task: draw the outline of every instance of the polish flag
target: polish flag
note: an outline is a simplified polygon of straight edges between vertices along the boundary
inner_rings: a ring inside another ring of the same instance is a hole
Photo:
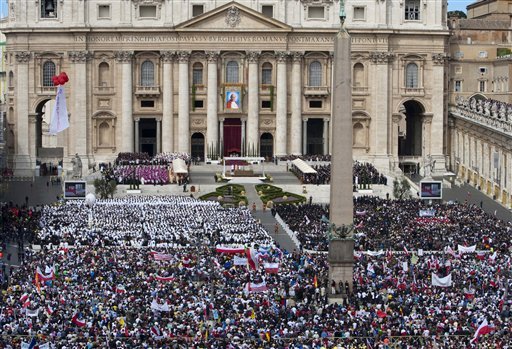
[[[266,272],[270,274],[277,274],[279,269],[279,263],[264,263],[264,267]]]
[[[248,260],[248,265],[250,269],[257,270],[259,267],[258,253],[255,249],[251,247],[252,248],[246,248],[245,252]]]
[[[216,251],[217,253],[234,254],[241,254],[245,253],[246,249],[242,247],[238,248],[220,247],[216,247]]]
[[[23,304],[23,306],[21,307],[25,308],[29,307],[31,303],[30,304],[30,300],[27,299]]]
[[[49,305],[48,304],[45,308],[45,310],[48,315],[52,315],[54,313],[54,309]]]
[[[171,254],[167,254],[156,252],[157,251],[152,251],[151,253],[155,261],[169,261],[173,260],[173,256]]]
[[[480,337],[491,332],[492,332],[493,328],[489,326],[487,319],[484,319],[484,320],[477,329],[474,335],[474,336],[470,342],[473,343],[477,341],[479,337]]]
[[[161,281],[167,282],[172,281],[176,280],[175,279],[174,277],[164,277],[157,275],[155,277],[156,280]]]
[[[405,248],[403,248],[406,255],[409,256],[410,253],[409,252],[405,246],[403,247]]]
[[[115,292],[119,294],[122,294],[126,293],[126,289],[125,286],[120,284],[115,287]]]
[[[161,339],[165,336],[162,333],[162,331],[156,325],[151,327],[151,335],[156,339]]]
[[[47,274],[43,274],[40,268],[38,267],[37,266],[36,272],[39,279],[39,281],[43,282],[43,283],[47,281],[54,280],[55,278],[54,273],[54,269],[53,267],[49,268],[49,272]]]
[[[482,261],[485,260],[485,252],[477,252],[476,257],[477,259]]]
[[[83,327],[86,326],[86,322],[78,319],[78,313],[75,313],[72,318],[71,322],[74,324],[79,327]]]
[[[20,302],[23,303],[25,303],[29,297],[29,294],[28,293],[24,293],[20,298]]]

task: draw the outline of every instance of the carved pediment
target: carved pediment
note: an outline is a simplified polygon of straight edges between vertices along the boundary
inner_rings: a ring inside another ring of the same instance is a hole
[[[257,29],[276,30],[291,30],[290,26],[282,22],[266,16],[261,13],[240,4],[234,1],[229,3],[191,19],[178,25],[175,29],[203,29],[211,31],[249,31]]]

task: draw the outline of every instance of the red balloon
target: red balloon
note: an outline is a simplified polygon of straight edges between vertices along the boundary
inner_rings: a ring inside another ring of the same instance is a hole
[[[53,76],[52,79],[54,85],[59,85],[59,80],[58,76]]]
[[[59,75],[58,80],[59,85],[63,85],[65,84],[64,77],[60,76]]]
[[[63,77],[65,82],[68,82],[69,80],[69,79],[66,73],[64,72],[61,73],[61,74]]]

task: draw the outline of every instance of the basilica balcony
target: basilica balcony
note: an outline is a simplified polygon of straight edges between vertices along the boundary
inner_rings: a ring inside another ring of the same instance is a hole
[[[309,97],[325,97],[329,95],[330,91],[329,87],[325,86],[304,86],[304,96]]]
[[[54,95],[56,94],[57,86],[39,86],[38,88],[38,92],[36,92],[40,95]]]
[[[425,95],[425,91],[423,87],[419,87],[415,88],[406,87],[406,88],[403,87],[399,90],[401,90],[401,94],[407,96],[423,96]]]
[[[159,96],[160,94],[160,87],[158,86],[147,86],[137,85],[136,88],[135,95],[143,97],[152,97]]]

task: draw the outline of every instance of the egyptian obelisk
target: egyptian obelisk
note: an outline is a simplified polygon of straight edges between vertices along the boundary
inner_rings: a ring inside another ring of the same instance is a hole
[[[336,228],[342,227],[352,232],[353,226],[353,209],[352,176],[353,161],[352,154],[352,100],[351,71],[351,42],[350,37],[344,27],[345,13],[343,1],[340,1],[340,12],[341,28],[335,40],[334,65],[333,107],[331,120],[332,126],[332,147],[330,199],[330,223],[334,224]],[[351,235],[347,238],[330,238],[328,258],[329,266],[329,296],[333,299],[341,297],[340,283],[347,282],[351,291],[353,287],[354,241]],[[336,287],[336,294],[332,294],[331,285],[334,280]]]

